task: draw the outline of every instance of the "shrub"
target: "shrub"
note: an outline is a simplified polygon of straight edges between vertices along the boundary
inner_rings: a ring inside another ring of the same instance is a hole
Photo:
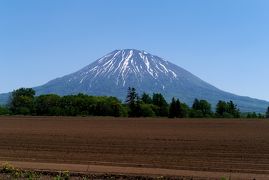
[[[6,163],[3,164],[1,172],[4,173],[13,173],[15,171],[15,167],[10,164],[6,162]]]
[[[55,178],[54,176],[54,180],[69,180],[70,178],[70,172],[68,171],[62,171],[64,172],[59,172],[59,173]]]

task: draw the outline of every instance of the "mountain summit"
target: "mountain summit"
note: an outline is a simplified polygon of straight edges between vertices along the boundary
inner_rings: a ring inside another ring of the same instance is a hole
[[[151,93],[156,92],[161,93],[170,101],[171,97],[176,97],[190,105],[191,105],[195,98],[207,100],[214,105],[220,100],[230,101],[231,100],[237,104],[242,111],[248,111],[265,112],[266,108],[269,104],[268,102],[247,97],[238,96],[230,93],[225,92],[207,83],[184,69],[157,56],[151,54],[147,52],[133,49],[125,49],[121,50],[116,50],[106,55],[80,70],[74,73],[51,81],[42,86],[34,88],[38,95],[52,93],[63,95],[82,93],[101,96],[115,96],[123,100],[125,99],[128,86],[129,87],[135,87],[140,93],[144,92]]]
[[[174,97],[180,97],[182,101],[192,102],[195,97],[202,97],[202,90],[213,90],[217,91],[217,89],[185,70],[157,56],[151,54],[145,51],[141,51],[133,49],[126,49],[122,50],[116,50],[106,55],[80,70],[72,74],[53,80],[43,86],[35,88],[39,94],[56,93],[62,95],[73,94],[81,92],[94,95],[106,95],[119,97],[121,99],[125,99],[127,88],[131,86],[136,88],[139,92],[146,92],[151,93],[156,92],[163,93],[168,99]],[[188,97],[192,97],[192,99],[186,98]]]

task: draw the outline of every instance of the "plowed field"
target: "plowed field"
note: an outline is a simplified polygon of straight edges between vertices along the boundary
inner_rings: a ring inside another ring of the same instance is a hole
[[[113,167],[127,167],[138,168],[183,170],[205,172],[220,172],[254,174],[269,175],[269,121],[264,120],[202,119],[174,119],[174,120],[163,118],[142,119],[93,117],[75,117],[71,118],[67,117],[0,117],[0,161],[34,162],[38,163],[73,164],[89,165]]]

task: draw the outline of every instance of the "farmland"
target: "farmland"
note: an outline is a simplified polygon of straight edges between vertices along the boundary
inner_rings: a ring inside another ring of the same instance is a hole
[[[185,176],[210,177],[219,177],[223,174],[232,175],[236,178],[240,179],[260,177],[259,179],[269,179],[269,121],[264,120],[224,119],[177,119],[155,118],[135,118],[87,117],[10,117],[0,117],[0,161],[14,162],[17,166],[31,168],[61,170],[69,169],[77,171],[129,174]]]

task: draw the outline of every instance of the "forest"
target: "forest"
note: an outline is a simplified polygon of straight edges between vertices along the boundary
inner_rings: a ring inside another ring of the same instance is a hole
[[[52,94],[42,95],[36,96],[35,91],[30,88],[22,88],[15,90],[11,93],[10,99],[8,105],[0,107],[0,115],[22,115],[45,116],[103,116],[126,117],[158,117],[181,118],[269,118],[269,106],[266,113],[264,114],[258,114],[254,112],[245,113],[241,113],[236,104],[232,101],[226,102],[220,100],[214,109],[208,101],[204,100],[195,99],[191,107],[177,99],[173,97],[169,104],[161,93],[154,93],[151,95],[144,92],[143,94],[139,95],[134,87],[129,87],[127,91],[126,99],[123,103],[115,97],[99,96],[92,96],[80,93],[76,95],[58,96],[60,95]]]

